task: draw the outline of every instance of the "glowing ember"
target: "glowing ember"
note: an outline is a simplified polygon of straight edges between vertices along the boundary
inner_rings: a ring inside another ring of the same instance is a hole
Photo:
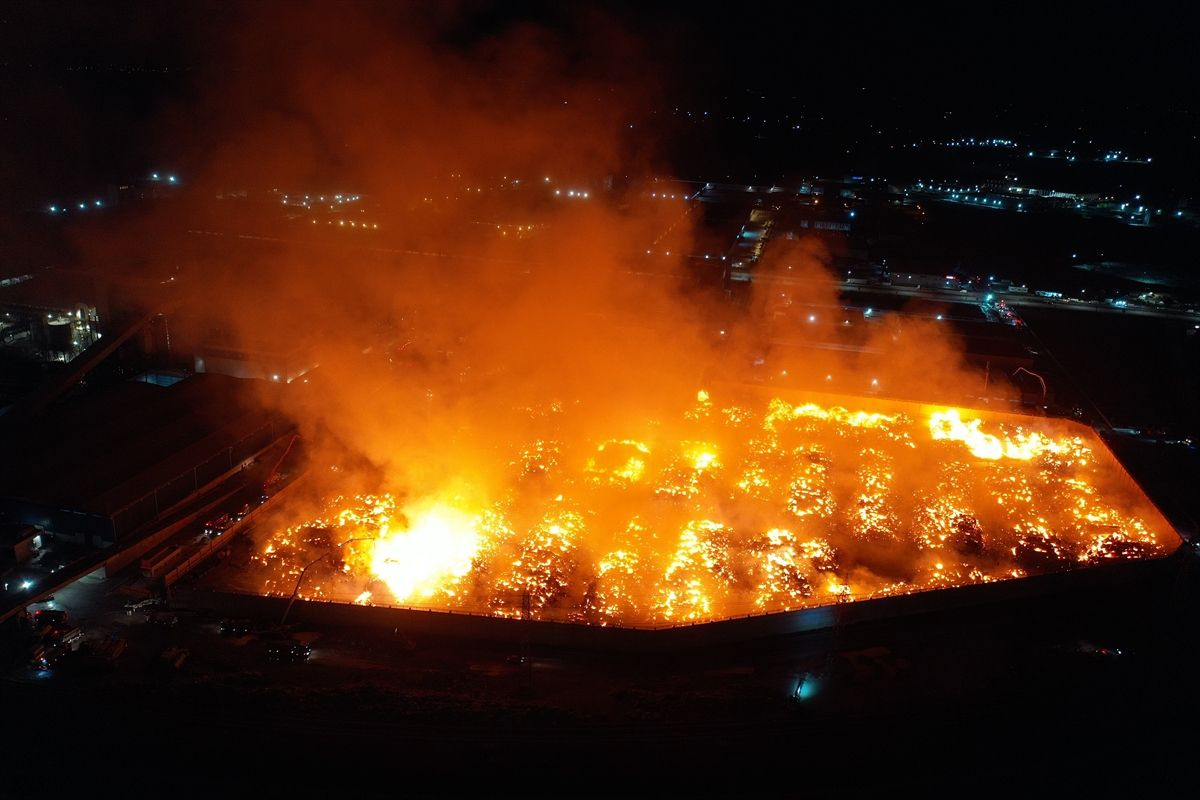
[[[706,390],[672,423],[641,424],[642,438],[613,435],[590,443],[538,438],[515,443],[494,474],[463,476],[488,501],[474,504],[452,494],[401,501],[389,494],[334,498],[326,515],[279,530],[256,555],[267,594],[291,594],[305,565],[336,551],[325,575],[305,580],[299,595],[366,604],[421,605],[514,617],[567,620],[600,625],[682,624],[748,613],[766,613],[930,589],[1015,578],[1034,573],[1165,554],[1178,542],[1166,523],[1088,430],[1072,423],[894,403],[851,401],[869,409],[771,400],[721,405]],[[551,423],[566,412],[556,406],[535,417]]]

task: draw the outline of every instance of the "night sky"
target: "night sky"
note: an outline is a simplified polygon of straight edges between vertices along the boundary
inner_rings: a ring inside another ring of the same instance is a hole
[[[866,125],[883,125],[896,135],[1001,135],[1063,140],[1082,133],[1131,150],[1152,145],[1162,158],[1195,146],[1198,126],[1194,59],[1183,7],[1100,3],[1020,7],[954,3],[915,6],[776,3],[712,7],[702,4],[468,2],[417,7],[384,3],[8,3],[0,12],[0,143],[6,155],[0,174],[6,206],[19,209],[52,194],[123,178],[165,158],[179,165],[204,156],[206,120],[197,115],[215,87],[243,80],[245,41],[271,48],[278,35],[291,46],[286,60],[309,48],[316,59],[355,54],[356,26],[366,26],[384,42],[389,32],[417,37],[442,53],[467,56],[499,82],[508,79],[505,61],[480,58],[493,40],[511,38],[516,30],[557,54],[556,69],[640,90],[652,99],[638,114],[682,108],[806,114],[822,123],[815,136],[841,140]],[[275,79],[288,80],[286,67]]]

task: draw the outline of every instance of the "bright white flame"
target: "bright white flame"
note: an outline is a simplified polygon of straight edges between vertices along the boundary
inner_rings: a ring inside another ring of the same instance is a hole
[[[401,601],[415,597],[431,597],[438,588],[468,573],[481,542],[478,527],[479,519],[458,509],[443,505],[435,505],[416,514],[409,530],[392,534],[384,533],[374,545],[371,572],[387,584],[396,599]]]
[[[1045,452],[1058,453],[1063,448],[1043,435],[1035,432],[1029,433],[1019,430],[1003,438],[981,431],[982,419],[962,420],[956,408],[939,412],[933,412],[930,416],[930,432],[933,439],[959,441],[965,444],[973,455],[982,459],[997,460],[1002,458],[1030,460]]]

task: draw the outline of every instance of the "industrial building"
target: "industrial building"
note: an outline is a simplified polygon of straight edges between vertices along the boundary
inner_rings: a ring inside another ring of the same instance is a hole
[[[58,538],[103,548],[134,539],[140,528],[188,500],[291,431],[291,424],[253,401],[252,392],[273,391],[273,386],[217,375],[197,375],[167,387],[141,381],[123,382],[90,397],[74,399],[53,407],[29,424],[1,429],[5,452],[19,455],[0,462],[0,523],[36,526]]]
[[[274,347],[267,344],[239,344],[226,341],[206,341],[199,346],[194,358],[195,373],[208,373],[224,375],[236,378],[266,380],[276,382],[289,383],[303,376],[315,366],[309,353],[298,347]]]
[[[0,346],[18,353],[26,360],[48,362],[68,362],[100,338],[101,309],[106,307],[105,289],[93,275],[61,270],[40,270],[36,272],[6,277],[0,284]]]

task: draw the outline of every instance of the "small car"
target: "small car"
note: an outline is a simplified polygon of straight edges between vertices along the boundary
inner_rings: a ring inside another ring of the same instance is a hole
[[[272,641],[267,644],[265,652],[266,658],[271,661],[282,661],[291,662],[306,661],[311,653],[311,648],[308,644],[292,639]]]
[[[246,619],[232,618],[226,618],[221,621],[220,626],[220,634],[228,636],[242,636],[250,633],[253,629],[253,625],[250,620]]]
[[[205,525],[203,531],[210,539],[218,536],[234,524],[234,519],[227,513],[218,516],[208,521]]]

